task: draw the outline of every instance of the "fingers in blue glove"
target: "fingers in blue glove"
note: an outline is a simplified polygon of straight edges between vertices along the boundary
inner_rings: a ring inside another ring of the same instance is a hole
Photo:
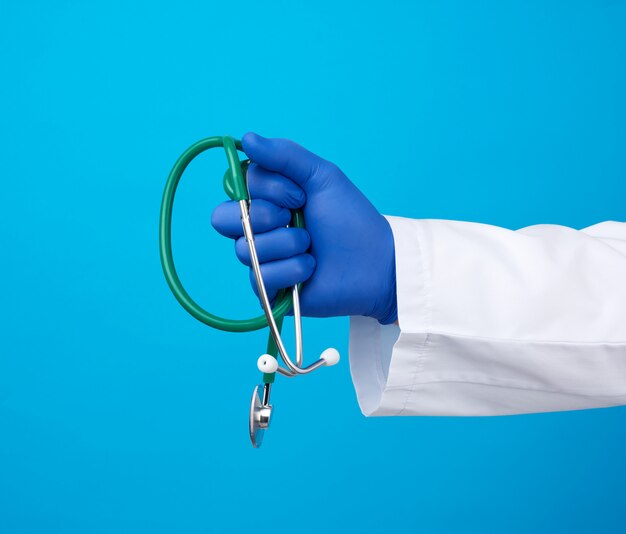
[[[288,209],[277,206],[273,203],[258,198],[251,203],[250,216],[252,226],[254,233],[260,233],[285,226],[290,222],[291,214]],[[221,234],[227,237],[234,238],[242,237],[243,233],[238,202],[229,201],[219,204],[212,213],[211,222],[212,226]]]
[[[288,258],[302,254],[306,252],[310,246],[311,242],[309,234],[305,229],[295,228],[279,228],[266,232],[255,235],[255,243],[260,263],[270,262]],[[238,258],[244,265],[251,266],[248,245],[244,237],[240,237],[235,244],[236,254]]]
[[[304,282],[310,278],[315,269],[316,263],[314,258],[309,254],[302,254],[288,258],[276,261],[270,261],[261,265],[261,271],[268,296],[271,302],[280,289],[290,287],[296,284]],[[254,274],[252,269],[250,269],[250,282],[255,293],[258,297],[258,291]]]
[[[278,173],[266,169],[253,162],[248,169],[247,175],[249,191],[252,199],[262,199],[273,203],[278,206],[291,209],[300,208],[305,204],[306,196],[302,188],[293,181]]]
[[[307,281],[301,295],[303,315],[322,317],[341,315],[366,315],[377,319],[384,325],[397,319],[395,251],[392,231],[387,221],[337,166],[317,156],[295,143],[284,139],[268,139],[249,132],[242,139],[243,149],[253,162],[249,172],[249,183],[252,199],[252,223],[257,235],[262,270],[270,298],[274,298],[280,288]],[[211,219],[219,233],[236,238],[242,235],[238,206],[231,203],[217,207]],[[303,207],[310,239],[284,228],[289,223],[290,213],[288,208]],[[244,242],[236,245],[241,261],[250,263]],[[303,251],[305,245],[313,253],[315,257]],[[251,272],[252,285],[256,292],[256,283]]]
[[[265,138],[255,133],[249,132],[242,137],[242,147],[249,158],[264,168],[287,176],[301,186],[305,187],[310,178],[314,176],[320,167],[328,162],[294,142],[286,139],[273,139]]]

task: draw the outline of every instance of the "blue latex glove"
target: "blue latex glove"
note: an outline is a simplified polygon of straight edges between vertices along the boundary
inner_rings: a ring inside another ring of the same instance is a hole
[[[389,223],[350,181],[338,167],[289,140],[265,138],[250,132],[242,138],[243,150],[253,162],[248,169],[248,184],[251,197],[251,222],[268,295],[273,299],[279,289],[305,281],[301,295],[301,308],[303,315],[317,317],[352,315],[371,316],[386,325],[397,320],[394,240]],[[225,202],[214,209],[211,225],[221,234],[236,239],[235,247],[237,256],[244,264],[250,266],[250,258],[241,225],[239,208],[236,202]],[[290,221],[290,209],[303,207],[306,229],[284,228]],[[256,292],[254,277],[250,269],[251,284]]]

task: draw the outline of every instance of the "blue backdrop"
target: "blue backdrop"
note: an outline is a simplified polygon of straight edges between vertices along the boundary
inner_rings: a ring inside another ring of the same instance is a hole
[[[622,1],[414,2],[213,2],[21,2],[4,0],[0,6],[0,248],[0,533],[194,533],[259,531],[284,532],[624,532],[626,408],[502,418],[365,418],[359,413],[347,366],[347,318],[305,321],[308,354],[335,344],[345,357],[339,367],[292,382],[281,379],[275,393],[276,421],[261,451],[249,446],[246,421],[250,390],[259,377],[255,362],[265,343],[265,333],[237,335],[211,331],[181,310],[166,286],[158,259],[157,226],[161,190],[172,163],[187,145],[205,135],[258,133],[292,138],[338,164],[384,213],[413,217],[471,220],[516,228],[535,223],[557,223],[580,227],[604,220],[626,218],[626,3]],[[222,197],[223,155],[210,154],[193,164],[180,192],[175,211],[174,240],[181,276],[201,303],[224,314],[247,316],[259,311],[230,244],[210,228],[210,211]]]

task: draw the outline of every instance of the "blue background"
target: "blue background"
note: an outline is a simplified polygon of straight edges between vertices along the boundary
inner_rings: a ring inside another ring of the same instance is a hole
[[[258,531],[285,532],[624,532],[626,487],[626,408],[499,418],[363,418],[359,412],[347,369],[347,318],[305,321],[307,354],[314,354],[332,344],[345,356],[340,366],[294,381],[281,380],[275,391],[276,419],[261,451],[249,446],[246,421],[250,391],[259,377],[255,362],[265,343],[265,332],[241,335],[212,331],[186,315],[166,288],[158,258],[157,223],[162,186],[175,157],[190,143],[207,135],[252,131],[292,138],[338,164],[385,214],[487,222],[512,228],[538,223],[556,223],[580,227],[608,219],[625,220],[626,166],[626,3],[622,1],[360,2],[7,2],[0,4],[0,247],[0,533],[190,533]],[[211,209],[220,199],[224,157],[210,153],[192,165],[177,198],[174,228],[175,251],[182,278],[199,301],[218,312],[240,317],[258,313],[244,270],[234,259],[232,244],[216,235],[209,223]]]

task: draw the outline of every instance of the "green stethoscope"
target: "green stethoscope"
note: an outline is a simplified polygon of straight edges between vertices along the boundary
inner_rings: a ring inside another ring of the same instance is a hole
[[[260,267],[250,220],[250,198],[246,178],[249,160],[240,161],[238,153],[242,148],[240,141],[228,136],[214,136],[198,141],[185,150],[175,163],[167,179],[161,206],[159,228],[160,256],[166,280],[175,297],[185,310],[198,320],[213,328],[233,332],[249,332],[269,326],[270,332],[266,353],[260,356],[256,364],[263,375],[262,383],[254,388],[249,413],[249,432],[253,447],[260,447],[265,429],[269,427],[272,411],[270,392],[277,372],[288,377],[309,373],[318,368],[336,364],[339,360],[339,352],[333,348],[325,349],[318,360],[307,366],[303,366],[302,345],[302,332],[299,293],[300,285],[279,291],[273,310],[268,298]],[[185,170],[192,160],[204,151],[222,146],[225,151],[229,167],[223,178],[224,190],[231,199],[239,203],[243,231],[248,247],[264,315],[249,319],[239,320],[227,319],[211,314],[194,301],[184,288],[174,266],[171,243],[171,228],[173,204],[177,187]],[[295,362],[289,357],[281,337],[281,332],[284,316],[293,307],[296,353]],[[292,210],[291,226],[304,228],[304,219],[301,210]],[[277,358],[279,354],[286,367],[279,366]]]

